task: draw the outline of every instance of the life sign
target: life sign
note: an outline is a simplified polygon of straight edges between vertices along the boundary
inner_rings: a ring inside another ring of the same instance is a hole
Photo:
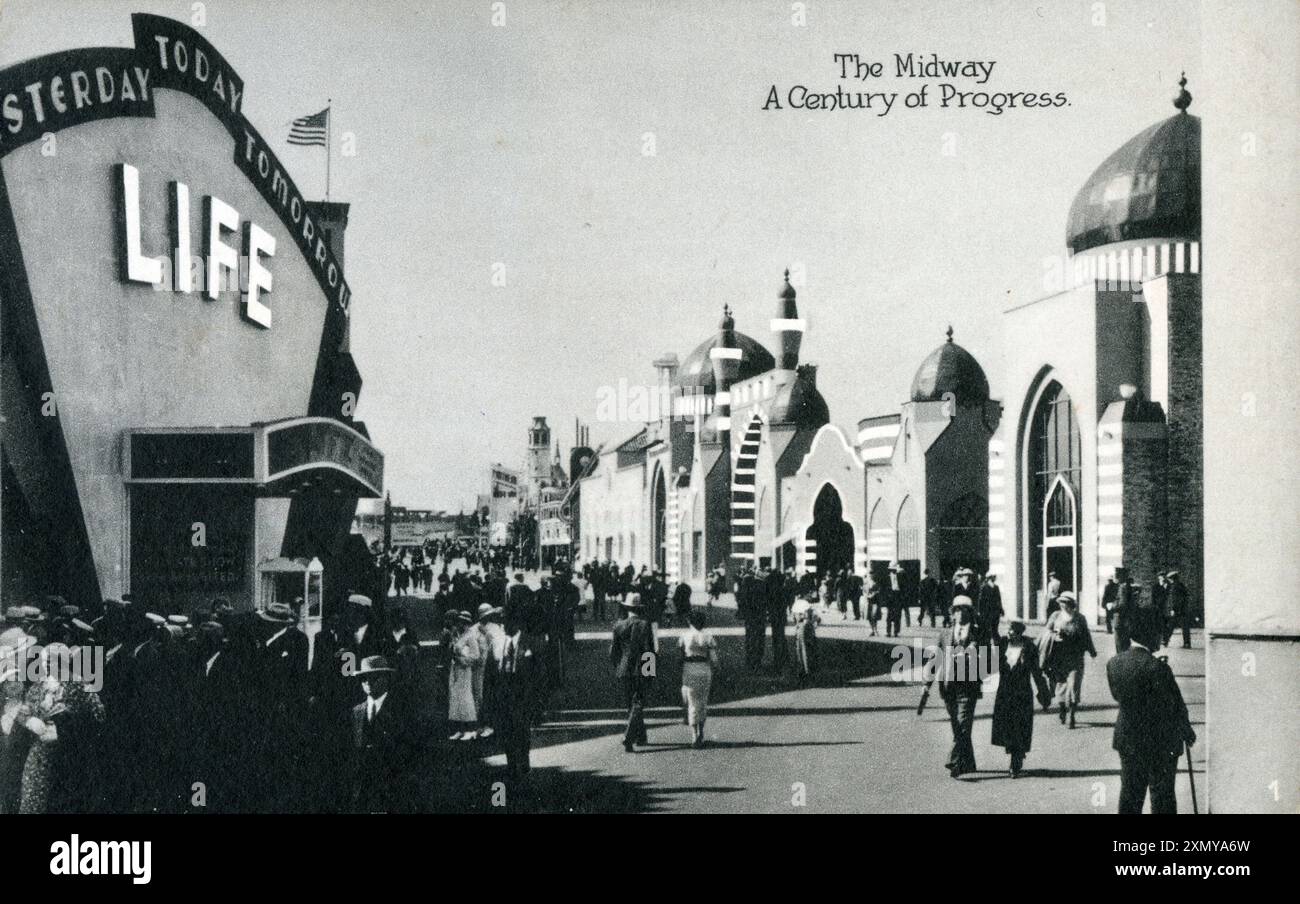
[[[202,200],[203,266],[200,271],[202,286],[198,287],[206,299],[217,301],[223,288],[238,280],[241,315],[245,320],[262,328],[271,328],[272,311],[263,298],[272,291],[273,277],[262,261],[275,255],[276,239],[250,220],[242,220],[237,210],[216,196],[205,196]],[[119,203],[117,228],[121,277],[124,281],[158,287],[164,282],[164,261],[143,254],[139,171],[128,163],[115,166]],[[171,214],[172,290],[189,294],[195,290],[191,259],[191,203],[188,185],[172,180],[167,185]],[[231,234],[240,234],[240,248],[228,243]]]

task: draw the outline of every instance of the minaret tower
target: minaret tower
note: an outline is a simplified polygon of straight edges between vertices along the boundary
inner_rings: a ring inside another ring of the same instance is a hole
[[[777,316],[771,321],[771,331],[776,334],[778,340],[777,344],[780,352],[779,365],[782,370],[795,370],[798,365],[800,348],[806,325],[805,321],[799,317],[796,302],[796,291],[789,282],[789,270],[785,269],[784,282],[778,293]]]
[[[735,520],[737,507],[749,509],[747,517],[752,518],[754,506],[752,487],[746,500],[744,493],[738,501],[733,484],[732,464],[733,454],[730,413],[731,405],[730,390],[738,375],[743,351],[737,345],[735,334],[735,322],[729,306],[724,306],[724,315],[720,324],[719,339],[710,352],[715,385],[714,410],[717,420],[717,430],[722,449],[721,465],[724,470],[721,477],[725,485],[733,488],[729,496],[732,501],[731,512],[725,546],[734,562],[734,547],[731,534],[731,521]],[[729,571],[734,570],[734,564],[729,567]]]

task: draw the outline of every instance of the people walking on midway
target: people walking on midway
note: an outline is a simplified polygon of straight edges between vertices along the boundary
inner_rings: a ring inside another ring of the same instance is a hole
[[[694,610],[689,617],[690,628],[679,638],[682,655],[682,685],[681,692],[687,723],[692,729],[694,748],[702,748],[705,743],[704,735],[707,710],[714,672],[719,665],[715,638],[706,631],[707,617],[703,610]]]
[[[996,582],[996,575],[990,573],[986,575],[979,591],[977,607],[977,620],[985,643],[1001,644],[999,628],[1004,611],[1000,589]]]
[[[366,699],[353,708],[354,761],[352,789],[350,797],[351,810],[361,813],[390,812],[403,804],[401,794],[410,754],[409,717],[401,698],[389,690],[395,671],[383,656],[372,656],[362,659],[356,674]]]
[[[448,691],[448,721],[455,730],[448,740],[473,740],[476,736],[475,727],[478,717],[473,690],[473,679],[475,668],[483,655],[479,632],[472,627],[474,619],[467,611],[457,611],[451,637],[451,662]]]
[[[1013,621],[1009,627],[1009,633],[1000,650],[999,680],[995,698],[992,722],[992,743],[1005,749],[1010,756],[1010,774],[1013,779],[1020,774],[1032,741],[1035,692],[1039,703],[1045,711],[1050,708],[1052,695],[1040,666],[1037,646],[1025,636],[1025,624],[1021,621]]]
[[[1152,814],[1172,814],[1177,812],[1175,785],[1180,755],[1196,741],[1185,703],[1173,673],[1166,661],[1153,655],[1161,640],[1158,623],[1140,618],[1132,627],[1130,648],[1112,657],[1106,666],[1110,692],[1119,705],[1112,743],[1121,760],[1121,785],[1118,812],[1122,814],[1140,814],[1149,789]]]
[[[929,570],[924,569],[918,588],[918,599],[920,607],[920,612],[918,618],[918,626],[923,625],[926,615],[930,617],[931,627],[937,627],[939,607],[939,583],[931,574]]]
[[[1049,571],[1046,587],[1046,605],[1045,614],[1048,619],[1059,609],[1059,598],[1062,592],[1062,586],[1056,571]]]
[[[692,590],[689,581],[679,580],[672,594],[672,604],[675,618],[684,624],[689,624],[692,611],[692,604],[691,600]]]
[[[1113,633],[1115,611],[1118,598],[1118,574],[1120,569],[1116,568],[1108,578],[1101,595],[1101,605],[1104,615],[1107,634]]]
[[[490,661],[487,686],[490,697],[489,708],[501,746],[506,755],[508,775],[513,782],[525,779],[530,769],[531,731],[537,716],[545,682],[544,669],[544,639],[532,631],[533,625],[517,621],[507,621],[502,630],[500,655]]]
[[[897,562],[892,562],[888,569],[888,575],[882,587],[887,611],[886,632],[886,637],[897,637],[901,635],[901,623],[905,602],[899,578],[902,570]]]
[[[785,633],[787,617],[786,590],[786,576],[779,568],[770,568],[765,575],[763,583],[763,601],[765,617],[771,631],[772,665],[774,673],[782,673],[787,665],[788,655]]]
[[[505,645],[505,632],[501,622],[503,609],[485,602],[480,604],[476,612],[476,623],[473,630],[477,631],[481,657],[474,665],[473,676],[473,695],[479,723],[478,737],[489,738],[494,732],[494,715],[491,711],[495,698],[490,684],[493,679],[494,665],[499,664]]]
[[[644,616],[644,609],[639,593],[632,592],[621,602],[627,617],[614,626],[610,657],[616,678],[620,683],[628,713],[623,745],[626,752],[633,752],[635,745],[648,743],[644,717],[644,708],[657,671],[655,638],[650,624]]]
[[[708,597],[707,606],[711,608],[725,591],[726,583],[726,574],[724,565],[721,562],[710,574],[708,580]]]
[[[820,620],[816,606],[807,598],[799,598],[792,607],[795,626],[795,642],[798,665],[797,683],[801,686],[811,680],[817,670],[817,645],[816,628]]]
[[[885,599],[886,591],[874,573],[869,575],[866,593],[867,605],[867,619],[869,626],[869,636],[876,636],[878,632],[878,624]]]
[[[1055,685],[1055,698],[1060,722],[1072,729],[1076,728],[1076,711],[1079,704],[1085,669],[1085,653],[1095,658],[1097,654],[1086,619],[1078,611],[1074,592],[1064,591],[1058,599],[1060,608],[1049,618],[1039,639],[1040,652],[1043,671]]]
[[[969,596],[959,595],[953,598],[951,605],[952,626],[942,631],[938,653],[933,662],[933,671],[926,685],[926,696],[933,682],[938,681],[940,694],[948,711],[953,738],[953,745],[946,766],[953,778],[975,771],[976,763],[971,737],[976,705],[982,694],[983,669],[980,664],[980,646],[975,625],[974,603]]]
[[[1127,650],[1130,642],[1130,632],[1138,613],[1137,597],[1139,591],[1132,581],[1127,568],[1120,566],[1115,569],[1117,585],[1115,593],[1116,598],[1113,613],[1115,648],[1117,653]]]
[[[1166,623],[1165,644],[1169,643],[1176,625],[1181,629],[1182,648],[1186,649],[1191,647],[1191,617],[1189,593],[1177,570],[1172,570],[1166,573],[1169,617]]]

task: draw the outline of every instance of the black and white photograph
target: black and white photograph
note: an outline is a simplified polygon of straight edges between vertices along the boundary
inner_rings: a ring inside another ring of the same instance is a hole
[[[210,815],[275,833],[273,815],[765,814],[1263,815],[1300,812],[1300,566],[1296,172],[1300,6],[1289,0],[922,1],[277,0],[4,0],[0,15],[0,814],[91,818],[152,814],[131,829],[166,834],[173,815]],[[54,877],[103,870],[95,840],[75,836],[51,855]],[[1188,834],[1113,829],[1095,863],[1108,873],[1139,845]],[[1250,875],[1247,856],[1184,869]]]

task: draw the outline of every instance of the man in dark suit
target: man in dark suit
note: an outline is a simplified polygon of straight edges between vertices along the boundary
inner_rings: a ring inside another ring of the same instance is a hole
[[[919,584],[918,593],[921,613],[918,618],[918,625],[923,624],[924,617],[928,614],[931,620],[931,627],[937,626],[939,607],[939,596],[940,588],[937,580],[931,574],[926,568]]]
[[[491,713],[496,734],[505,753],[509,778],[516,782],[526,778],[530,769],[531,729],[536,718],[540,689],[545,683],[543,638],[517,622],[505,624],[506,639],[501,656],[489,659],[486,685],[492,697]]]
[[[390,812],[400,808],[408,746],[408,725],[400,697],[389,690],[394,670],[383,656],[371,656],[363,659],[356,674],[367,697],[352,712],[354,753],[353,777],[351,804],[353,811],[363,813]]]
[[[1175,781],[1179,757],[1185,745],[1191,745],[1196,739],[1180,689],[1167,662],[1152,655],[1160,640],[1160,624],[1153,619],[1138,618],[1132,625],[1129,648],[1113,657],[1107,665],[1107,675],[1112,695],[1119,704],[1112,745],[1119,753],[1121,762],[1121,787],[1118,813],[1140,815],[1149,787],[1153,813],[1176,813]]]
[[[786,665],[788,653],[785,636],[787,613],[785,586],[786,577],[778,568],[770,568],[764,580],[764,606],[766,618],[771,630],[771,639],[773,655],[773,670],[778,673],[782,672]]]
[[[1132,582],[1127,569],[1121,566],[1114,569],[1117,585],[1115,593],[1114,619],[1115,653],[1125,652],[1129,647],[1132,628],[1137,615],[1137,589]]]
[[[1191,621],[1190,603],[1188,589],[1182,581],[1178,571],[1174,570],[1167,573],[1167,595],[1170,617],[1166,624],[1166,645],[1171,636],[1176,623],[1181,629],[1183,649],[1191,647],[1191,637],[1190,633]]]
[[[515,583],[509,585],[506,591],[504,610],[504,617],[506,621],[522,624],[526,617],[526,613],[534,606],[534,590],[525,582],[523,573],[515,573],[514,578]]]
[[[632,752],[636,744],[648,744],[643,713],[646,699],[652,686],[657,669],[656,656],[656,643],[651,625],[644,616],[644,610],[639,594],[632,591],[622,603],[628,616],[614,627],[610,658],[615,670],[615,677],[621,683],[628,712],[628,720],[623,742],[625,751]]]
[[[290,811],[298,807],[299,783],[298,767],[306,758],[306,716],[310,689],[308,684],[310,645],[307,636],[297,627],[297,612],[288,604],[272,603],[258,613],[262,629],[262,644],[259,654],[259,686],[256,691],[262,707],[261,720],[262,741],[260,763],[264,785],[260,809],[273,812]]]
[[[977,606],[977,621],[983,641],[1000,644],[999,626],[1005,613],[999,588],[996,583],[996,575],[988,574],[980,588]]]

